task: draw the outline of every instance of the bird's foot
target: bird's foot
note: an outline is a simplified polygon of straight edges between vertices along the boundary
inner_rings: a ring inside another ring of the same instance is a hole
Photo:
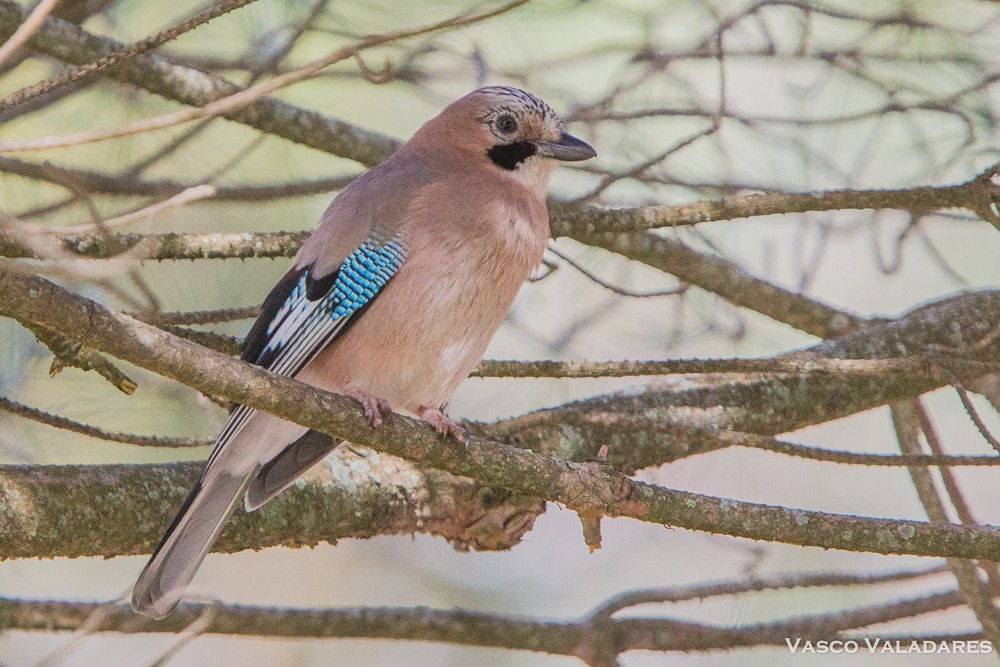
[[[380,427],[383,422],[383,418],[387,417],[393,412],[391,406],[386,400],[359,389],[355,388],[347,388],[343,393],[347,396],[353,398],[361,403],[363,407],[363,411],[365,416],[373,427]]]
[[[431,408],[420,406],[420,420],[430,425],[440,434],[444,436],[449,435],[462,444],[467,444],[470,437],[468,431],[457,422],[449,418],[440,410],[436,408]]]

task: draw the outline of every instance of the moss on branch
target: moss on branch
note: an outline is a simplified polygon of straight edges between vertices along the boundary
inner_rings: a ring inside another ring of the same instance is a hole
[[[1000,560],[1000,529],[990,526],[933,525],[926,522],[850,516],[802,509],[783,508],[674,490],[636,481],[605,464],[568,462],[473,436],[467,446],[443,439],[427,426],[401,415],[390,415],[380,429],[372,428],[353,399],[325,392],[206,349],[76,295],[42,278],[11,272],[0,274],[0,314],[78,335],[82,343],[194,387],[281,416],[331,435],[525,496],[560,502],[579,512],[628,517],[664,525],[790,544],[880,553],[956,557]],[[986,359],[996,355],[1000,340],[977,350]],[[1000,299],[1000,293],[990,292],[975,298]],[[973,336],[978,330],[970,327],[964,335]]]

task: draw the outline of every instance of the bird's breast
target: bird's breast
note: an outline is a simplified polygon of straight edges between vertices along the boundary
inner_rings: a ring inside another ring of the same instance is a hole
[[[416,411],[419,406],[437,407],[448,401],[458,386],[476,366],[511,305],[522,283],[541,260],[546,234],[540,233],[533,221],[519,218],[513,209],[494,208],[497,217],[488,225],[481,225],[475,234],[432,233],[429,229],[411,230],[406,236],[406,262],[370,307],[314,363],[317,369],[306,369],[304,381],[324,383],[335,390],[349,384],[386,399],[396,409]]]

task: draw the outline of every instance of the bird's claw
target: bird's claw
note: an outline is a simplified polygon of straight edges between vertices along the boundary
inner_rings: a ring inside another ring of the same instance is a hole
[[[390,404],[386,400],[359,389],[348,389],[343,394],[350,397],[358,401],[362,404],[364,414],[372,427],[381,427],[384,418],[388,417],[393,412]]]
[[[440,410],[436,408],[422,408],[420,415],[421,421],[430,424],[441,436],[450,436],[462,444],[468,444],[469,438],[469,432],[457,422],[448,417]]]

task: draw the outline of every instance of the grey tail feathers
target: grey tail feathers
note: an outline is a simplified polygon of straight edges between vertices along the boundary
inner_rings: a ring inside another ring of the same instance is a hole
[[[273,459],[265,464],[256,474],[246,491],[245,504],[247,511],[254,511],[292,484],[309,469],[337,447],[340,443],[335,441],[328,435],[313,430],[309,430],[283,450]]]
[[[140,575],[133,589],[132,606],[136,612],[157,619],[163,618],[177,605],[204,559],[256,473],[257,467],[242,475],[232,474],[221,466],[210,466],[190,493],[156,550]]]

